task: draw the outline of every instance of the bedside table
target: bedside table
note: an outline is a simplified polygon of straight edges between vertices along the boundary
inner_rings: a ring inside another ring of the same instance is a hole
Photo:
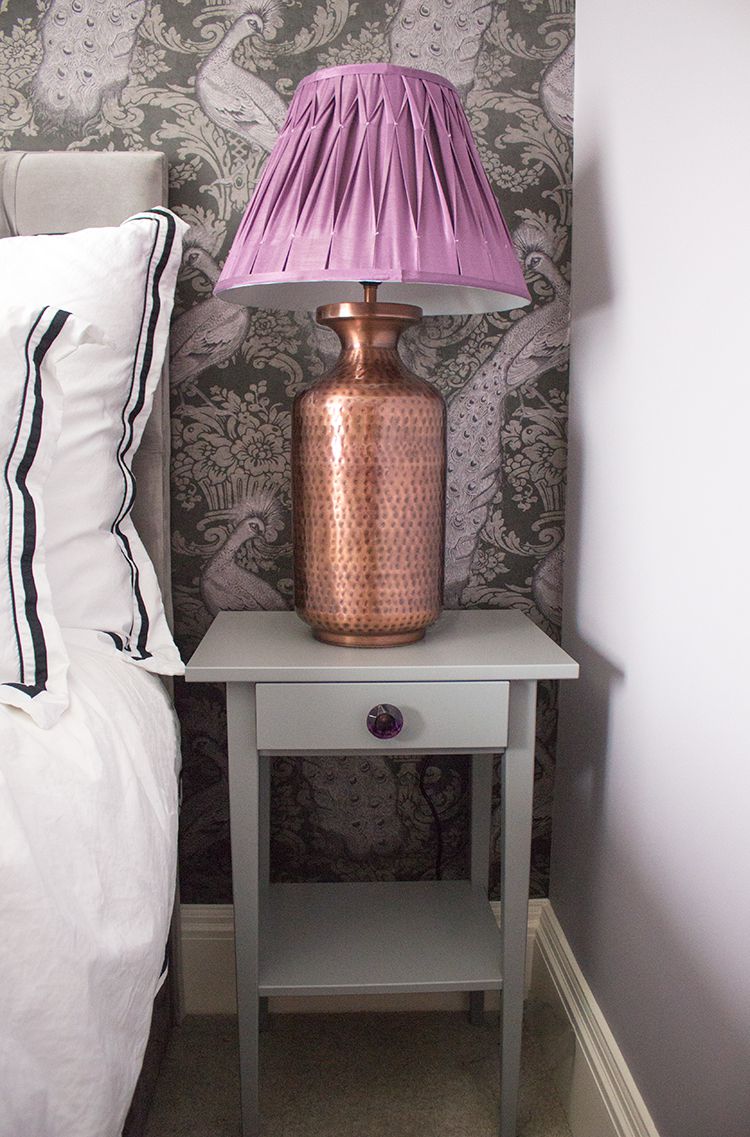
[[[537,680],[576,678],[579,666],[520,612],[496,611],[447,611],[421,642],[391,649],[356,649],[326,645],[314,640],[308,627],[292,612],[220,612],[186,668],[187,681],[227,683],[230,812],[243,1131],[245,1137],[259,1137],[258,1086],[259,999],[267,996],[468,991],[472,1017],[480,1015],[484,991],[502,988],[500,1137],[515,1137],[521,1043],[529,879]],[[333,751],[352,753],[466,753],[472,762],[471,880],[343,884],[269,884],[269,757]],[[502,918],[499,930],[487,899],[489,863],[492,755],[502,751]]]

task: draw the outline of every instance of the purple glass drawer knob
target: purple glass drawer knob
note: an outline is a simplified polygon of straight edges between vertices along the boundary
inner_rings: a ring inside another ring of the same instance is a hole
[[[390,704],[379,704],[370,710],[367,717],[367,728],[374,737],[383,740],[391,739],[399,734],[403,726],[404,718],[398,707]]]

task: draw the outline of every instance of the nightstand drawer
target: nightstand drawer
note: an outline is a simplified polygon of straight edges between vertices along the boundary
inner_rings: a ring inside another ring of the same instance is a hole
[[[507,742],[509,683],[500,681],[453,682],[259,683],[256,688],[258,749],[263,751],[396,750],[502,750]]]

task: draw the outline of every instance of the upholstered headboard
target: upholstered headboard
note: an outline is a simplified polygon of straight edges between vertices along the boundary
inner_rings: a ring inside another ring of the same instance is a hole
[[[81,228],[116,225],[144,208],[167,204],[167,165],[165,155],[153,152],[116,153],[110,152],[10,152],[0,155],[0,237],[76,231]],[[157,571],[167,613],[171,623],[170,538],[169,519],[169,450],[170,432],[169,387],[166,365],[156,400],[133,467],[138,487],[133,512],[135,523]]]

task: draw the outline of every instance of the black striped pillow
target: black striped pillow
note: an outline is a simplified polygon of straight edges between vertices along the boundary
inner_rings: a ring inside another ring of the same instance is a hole
[[[0,458],[0,557],[0,703],[24,709],[42,728],[53,724],[67,705],[67,656],[52,605],[45,567],[44,539],[45,521],[43,494],[61,427],[63,396],[56,376],[58,364],[81,343],[92,339],[87,325],[65,311],[51,307],[39,309],[19,308],[3,311],[0,326]]]
[[[155,570],[131,519],[135,490],[132,464],[152,405],[167,348],[170,319],[185,224],[167,209],[157,208],[137,215],[114,227],[93,228],[55,236],[16,237],[0,241],[0,303],[11,281],[15,292],[29,300],[42,294],[96,326],[106,341],[91,345],[61,366],[59,377],[66,405],[63,425],[45,495],[48,521],[46,543],[48,575],[57,617],[66,638],[97,646],[143,668],[163,674],[180,674],[184,668],[168,627]]]

